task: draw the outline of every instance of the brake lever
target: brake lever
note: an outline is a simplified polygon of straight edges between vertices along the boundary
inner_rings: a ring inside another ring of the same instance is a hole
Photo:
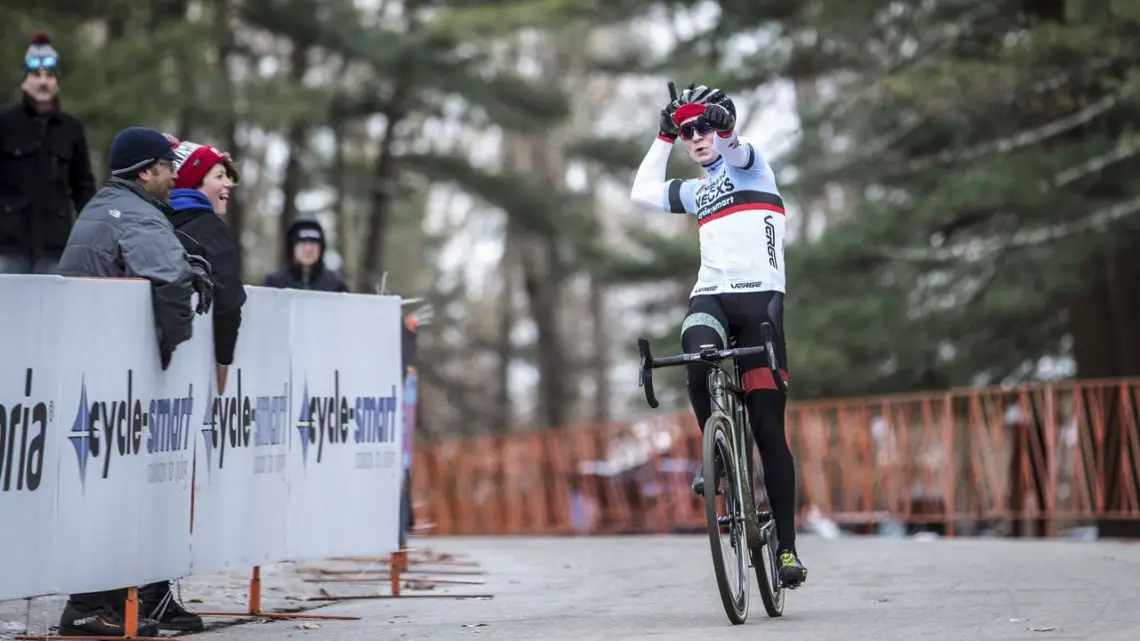
[[[655,396],[651,369],[652,358],[648,340],[644,338],[638,338],[640,371],[639,374],[639,386],[644,388],[646,400],[650,407],[656,409],[660,405]]]
[[[787,384],[781,373],[774,345],[772,327],[770,323],[763,323],[761,326],[761,332],[765,347],[765,351],[772,376],[777,389],[781,392],[787,393]]]

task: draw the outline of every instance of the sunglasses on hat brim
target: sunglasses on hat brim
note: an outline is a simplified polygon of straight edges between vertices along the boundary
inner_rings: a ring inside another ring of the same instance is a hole
[[[703,118],[698,118],[697,120],[685,123],[678,127],[679,134],[681,138],[687,140],[692,139],[695,134],[699,133],[703,136],[707,135],[714,130]]]
[[[48,56],[44,57],[36,57],[25,59],[25,69],[32,71],[43,69],[53,71],[58,67],[58,60],[56,56]]]

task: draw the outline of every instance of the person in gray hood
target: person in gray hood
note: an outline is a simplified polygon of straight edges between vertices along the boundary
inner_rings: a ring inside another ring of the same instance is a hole
[[[347,292],[348,288],[343,278],[324,264],[326,241],[323,228],[317,220],[304,218],[294,221],[287,232],[285,242],[284,265],[278,270],[266,275],[263,285],[267,287],[301,289],[335,292]]]
[[[209,263],[186,253],[168,217],[174,213],[167,203],[176,175],[171,141],[160,132],[142,127],[130,127],[119,132],[112,143],[108,160],[111,179],[83,208],[72,229],[56,271],[61,276],[139,278],[150,281],[162,369],[168,368],[175,347],[191,337],[194,312],[206,313],[212,301],[212,286],[209,276]],[[199,293],[198,309],[192,309],[192,294]]]

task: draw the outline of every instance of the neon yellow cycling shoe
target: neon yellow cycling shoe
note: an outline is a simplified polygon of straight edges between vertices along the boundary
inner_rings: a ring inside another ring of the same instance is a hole
[[[807,577],[807,569],[800,561],[795,552],[787,550],[781,550],[778,555],[779,563],[779,577],[782,585],[790,589],[798,587],[806,581]]]

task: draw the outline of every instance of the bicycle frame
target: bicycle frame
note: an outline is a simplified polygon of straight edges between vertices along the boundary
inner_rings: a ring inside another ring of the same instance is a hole
[[[710,364],[710,369],[707,376],[707,383],[714,415],[719,411],[729,417],[732,427],[731,434],[732,466],[740,472],[737,476],[740,486],[735,489],[743,501],[745,508],[744,522],[745,539],[751,543],[761,542],[760,526],[756,517],[754,481],[752,475],[750,444],[745,430],[751,429],[747,421],[744,401],[747,393],[740,386],[740,374],[738,361],[733,358],[731,372],[727,372],[719,363]],[[701,346],[703,350],[714,349],[714,346]]]

